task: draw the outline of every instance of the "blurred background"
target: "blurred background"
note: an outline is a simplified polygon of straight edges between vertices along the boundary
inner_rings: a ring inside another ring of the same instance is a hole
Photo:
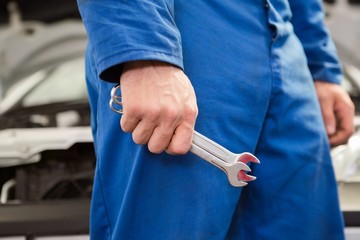
[[[86,33],[80,19],[75,0],[66,0],[60,1],[46,0],[0,0],[0,240],[41,239],[70,239],[79,240],[88,239],[89,210],[95,160],[90,127],[90,111],[86,92],[84,64],[84,52],[87,40]],[[332,149],[332,155],[338,183],[341,206],[345,218],[347,240],[360,239],[360,0],[328,0],[324,2],[326,10],[326,20],[337,46],[343,65],[345,76],[343,86],[349,93],[356,106],[356,131],[347,144]]]

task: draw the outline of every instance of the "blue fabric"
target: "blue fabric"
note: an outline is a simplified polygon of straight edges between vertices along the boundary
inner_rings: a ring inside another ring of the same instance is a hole
[[[142,239],[192,239],[296,239],[343,239],[343,223],[338,203],[336,184],[329,154],[328,142],[314,88],[313,79],[338,83],[341,73],[335,50],[323,24],[320,1],[314,0],[275,0],[266,2],[262,0],[241,1],[181,0],[170,1],[160,0],[116,0],[85,0],[78,3],[90,40],[87,52],[87,80],[92,112],[92,123],[97,159],[91,214],[91,240]],[[248,151],[257,154],[262,164],[252,167],[253,173],[258,179],[244,188],[234,188],[229,185],[223,172],[190,153],[184,156],[156,155],[149,152],[145,146],[134,144],[130,134],[122,132],[119,126],[120,115],[111,111],[108,105],[110,90],[121,74],[121,64],[129,60],[156,59],[182,67],[195,88],[199,109],[196,129],[234,152]]]

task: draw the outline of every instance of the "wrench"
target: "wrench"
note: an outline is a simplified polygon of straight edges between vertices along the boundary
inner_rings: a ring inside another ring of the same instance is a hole
[[[239,187],[246,186],[248,181],[252,181],[256,179],[256,177],[246,174],[245,171],[251,172],[250,166],[246,165],[248,162],[261,163],[255,156],[250,153],[246,152],[239,154],[232,153],[232,152],[220,145],[194,130],[193,135],[192,145],[190,151],[196,155],[212,164],[225,172],[231,185],[235,187]]]
[[[247,185],[249,181],[252,181],[256,179],[256,177],[246,174],[245,171],[251,172],[251,168],[246,164],[250,162],[257,163],[261,163],[255,156],[250,153],[246,152],[239,154],[232,153],[232,152],[220,145],[194,130],[193,135],[192,144],[190,150],[192,153],[203,159],[225,172],[227,176],[229,182],[232,186],[237,187],[242,187]],[[122,106],[120,89],[120,85],[117,85],[112,88],[110,95],[111,97],[109,103],[110,108],[117,113],[122,114]]]

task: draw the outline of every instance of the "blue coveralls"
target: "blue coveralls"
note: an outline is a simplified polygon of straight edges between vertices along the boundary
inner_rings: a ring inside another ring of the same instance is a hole
[[[92,111],[92,125],[95,141],[97,160],[91,212],[91,240],[196,240],[229,239],[324,240],[343,239],[343,223],[338,204],[336,184],[329,154],[329,147],[312,79],[340,83],[341,72],[334,46],[323,23],[323,14],[320,0],[95,0],[78,0],[79,8],[89,36],[89,45],[86,56],[87,81]],[[123,63],[132,60],[158,60],[167,62],[183,68],[193,85],[197,96],[199,113],[195,129],[234,152],[250,151],[262,161],[260,165],[252,166],[252,174],[258,178],[243,189],[230,186],[224,173],[191,153],[183,156],[157,155],[150,153],[146,146],[135,145],[130,134],[122,132],[119,125],[120,115],[111,111],[108,105],[110,89],[118,82]]]

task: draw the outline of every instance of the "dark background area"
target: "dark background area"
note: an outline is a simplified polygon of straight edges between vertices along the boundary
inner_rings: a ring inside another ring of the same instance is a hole
[[[36,20],[46,22],[52,22],[60,20],[66,18],[70,18],[79,19],[80,17],[77,7],[76,0],[16,0],[20,11],[22,15],[22,20]],[[9,16],[8,15],[7,6],[10,0],[0,0],[0,24],[4,24],[8,23]]]

